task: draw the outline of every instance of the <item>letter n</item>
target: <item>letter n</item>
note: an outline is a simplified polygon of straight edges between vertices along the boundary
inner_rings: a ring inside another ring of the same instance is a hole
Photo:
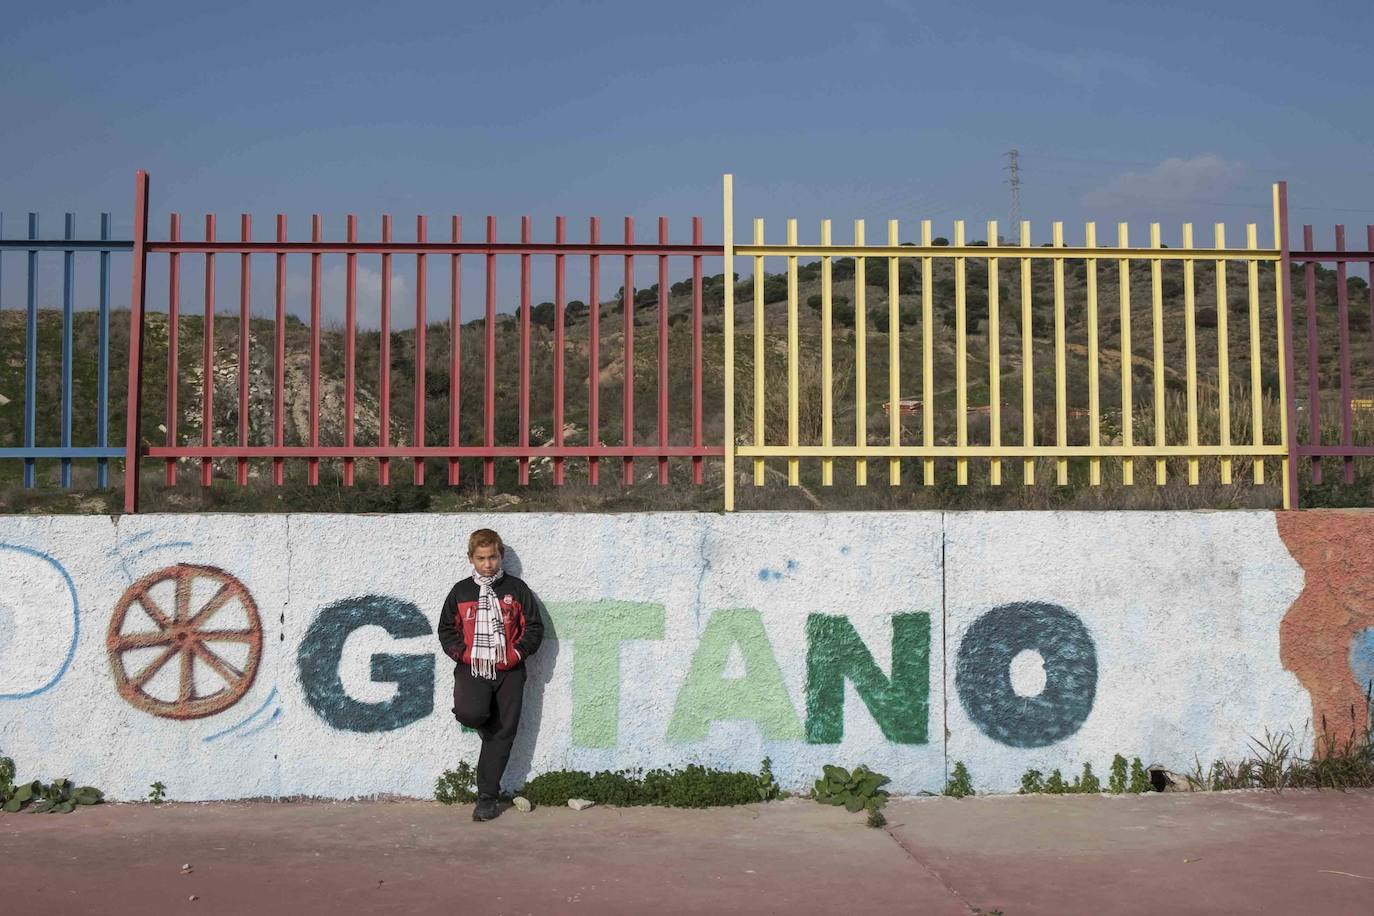
[[[847,677],[888,740],[900,744],[922,744],[928,741],[930,642],[930,614],[922,612],[892,615],[892,677],[885,677],[846,616],[811,614],[807,622],[808,651],[806,696],[807,708],[806,735],[809,744],[834,744],[842,742],[844,731],[844,682]]]

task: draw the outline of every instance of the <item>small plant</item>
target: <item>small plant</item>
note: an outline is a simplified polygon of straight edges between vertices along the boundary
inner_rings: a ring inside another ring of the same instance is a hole
[[[1131,764],[1129,785],[1127,791],[1132,794],[1138,794],[1154,790],[1148,774],[1145,770],[1139,757],[1135,757]]]
[[[476,771],[465,761],[460,761],[455,769],[450,770],[446,769],[437,780],[434,793],[436,801],[448,805],[476,802]]]
[[[154,804],[161,804],[166,798],[166,794],[167,786],[159,780],[150,785],[150,790],[148,794],[148,800]]]
[[[971,782],[971,777],[963,761],[956,761],[952,776],[947,782],[944,792],[946,796],[961,798],[971,796],[976,794]]]
[[[815,781],[811,797],[824,804],[842,805],[853,814],[866,809],[872,813],[886,803],[887,794],[879,789],[890,781],[887,776],[874,772],[864,765],[857,766],[851,773],[840,766],[826,765],[823,769],[823,776]]]
[[[1065,794],[1070,791],[1070,787],[1065,781],[1060,769],[1056,768],[1051,773],[1044,786],[1044,791],[1049,794]]]
[[[760,774],[722,771],[694,765],[678,770],[657,769],[646,772],[635,770],[614,772],[548,771],[532,779],[521,789],[521,794],[535,805],[555,807],[565,805],[571,798],[584,798],[601,805],[624,806],[659,805],[671,807],[699,808],[748,804],[781,796],[781,790],[773,778],[770,761],[766,759]]]
[[[1033,794],[1045,792],[1045,785],[1042,772],[1037,769],[1031,769],[1026,770],[1021,779],[1021,786],[1018,794]]]
[[[1127,787],[1127,760],[1119,753],[1114,756],[1111,768],[1108,787],[1109,792],[1113,794],[1123,794]]]
[[[770,801],[780,798],[782,794],[781,788],[777,783],[771,768],[771,761],[770,757],[764,757],[758,779],[758,793],[761,801]]]
[[[90,786],[74,787],[68,778],[57,778],[47,784],[37,780],[16,785],[14,779],[16,768],[12,758],[0,756],[0,809],[10,814],[25,810],[31,813],[71,813],[78,806],[99,804],[103,799],[103,792]]]
[[[1101,792],[1101,786],[1100,781],[1097,776],[1093,773],[1090,763],[1085,762],[1081,776],[1075,778],[1074,787],[1075,792],[1091,794],[1096,794]]]

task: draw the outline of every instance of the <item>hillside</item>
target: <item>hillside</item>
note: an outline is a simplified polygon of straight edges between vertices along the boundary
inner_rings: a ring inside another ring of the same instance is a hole
[[[871,443],[888,441],[888,322],[886,260],[870,259],[866,266],[867,423]],[[1021,440],[1021,273],[1016,259],[1002,259],[998,284],[1002,441]],[[936,258],[931,271],[937,440],[953,442],[955,394],[954,263]],[[820,443],[820,264],[816,261],[798,268],[801,441]],[[855,290],[853,261],[837,258],[834,267],[835,441],[854,441]],[[1036,262],[1031,277],[1036,441],[1054,437],[1054,290],[1052,265]],[[1244,264],[1232,263],[1226,275],[1232,438],[1244,442],[1251,436],[1249,302]],[[1117,262],[1103,258],[1098,267],[1100,390],[1104,442],[1120,432],[1121,333]],[[1153,441],[1153,367],[1150,267],[1136,262],[1130,272],[1133,409],[1136,442]],[[1162,266],[1164,361],[1170,443],[1184,441],[1185,335],[1183,265]],[[765,277],[766,428],[769,444],[786,442],[786,276],[772,272]],[[1216,436],[1219,316],[1214,266],[1199,263],[1195,278],[1200,423],[1203,442]],[[691,441],[691,288],[686,280],[672,285],[669,301],[670,441]],[[1078,415],[1088,408],[1087,265],[1068,261],[1064,275],[1067,404]],[[637,291],[635,339],[636,441],[657,440],[657,287]],[[0,448],[22,444],[23,314],[7,309],[0,319]],[[988,405],[988,281],[985,259],[967,259],[968,405]],[[601,303],[601,439],[621,442],[624,322],[618,301]],[[202,320],[186,302],[179,330],[178,434],[181,442],[200,442]],[[573,445],[587,442],[588,314],[585,305],[568,308],[565,437]],[[706,280],[703,351],[705,441],[720,441],[723,337],[720,274]],[[230,443],[237,423],[238,317],[225,313],[215,319],[215,443]],[[531,442],[552,440],[553,306],[544,302],[533,309]],[[918,262],[903,261],[899,276],[901,396],[921,396],[921,280]],[[718,506],[719,469],[713,467],[715,487],[620,490],[617,467],[603,471],[603,489],[571,488],[590,505]],[[257,318],[250,325],[250,442],[271,444],[273,324]],[[305,444],[308,433],[309,328],[289,318],[286,348],[286,443]],[[518,321],[505,313],[497,319],[497,441],[515,445],[518,435]],[[426,331],[426,443],[448,442],[449,329],[437,322]],[[59,430],[60,311],[40,312],[39,442],[56,444]],[[96,315],[79,311],[76,322],[74,441],[94,442]],[[164,442],[168,327],[165,314],[148,315],[144,433],[149,442]],[[737,282],[737,430],[741,442],[752,441],[753,283],[747,274]],[[482,319],[462,326],[460,443],[481,444]],[[416,334],[408,329],[391,335],[392,442],[412,441]],[[343,330],[331,326],[322,334],[321,443],[343,442]],[[1335,417],[1339,378],[1334,270],[1317,274],[1318,321],[1326,422]],[[373,331],[358,333],[356,443],[377,443],[380,334]],[[1273,274],[1260,269],[1260,342],[1266,442],[1278,438]],[[1374,397],[1368,287],[1363,278],[1349,279],[1354,396]],[[477,479],[475,463],[464,461],[465,488],[451,492],[443,483],[443,462],[433,463],[427,488],[399,487],[376,505],[418,508],[490,498],[469,488]],[[112,316],[111,442],[122,442],[127,311]],[[498,490],[528,505],[549,484],[548,462],[535,462],[530,491],[514,487],[515,461],[501,461]],[[150,486],[150,500],[172,507],[205,503],[188,467],[175,494]],[[283,502],[259,482],[268,469],[253,466],[254,487],[223,496],[234,508]],[[1306,318],[1299,295],[1296,328],[1298,391],[1306,393]],[[988,418],[976,411],[970,419],[970,442],[988,442]],[[1087,442],[1087,416],[1070,420],[1070,443]],[[904,417],[904,442],[919,441],[920,415]],[[585,481],[585,462],[568,461],[570,483]],[[375,462],[359,462],[360,484],[375,476]],[[18,480],[19,462],[6,462],[3,480]],[[410,481],[409,466],[393,468],[393,481]],[[886,463],[873,462],[870,477],[879,470],[886,490]],[[769,497],[787,503],[796,496],[769,489]],[[986,466],[973,462],[975,480],[986,480]],[[653,461],[641,461],[639,474],[653,474]],[[687,468],[675,466],[675,479],[687,479]],[[149,484],[161,476],[148,461]],[[851,461],[836,476],[849,481]]]

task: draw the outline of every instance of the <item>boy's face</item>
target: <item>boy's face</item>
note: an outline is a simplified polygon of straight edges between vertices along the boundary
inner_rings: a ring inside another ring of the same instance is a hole
[[[468,557],[477,573],[484,577],[493,576],[501,567],[501,553],[495,545],[478,546],[478,548]]]

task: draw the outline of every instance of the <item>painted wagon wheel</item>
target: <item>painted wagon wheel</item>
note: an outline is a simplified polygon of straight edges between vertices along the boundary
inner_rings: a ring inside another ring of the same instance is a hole
[[[237,578],[215,567],[180,564],[147,575],[128,588],[115,607],[107,636],[107,648],[117,688],[126,701],[137,708],[159,716],[176,719],[195,719],[213,715],[237,703],[253,685],[262,654],[262,625],[255,602],[247,588]],[[176,700],[163,700],[144,691],[154,676],[175,659],[179,664],[180,681]],[[207,626],[218,611],[235,602],[241,604],[247,617],[247,629],[212,629]],[[197,658],[224,680],[224,686],[211,694],[196,695],[194,669]],[[241,671],[209,647],[215,643],[246,644],[249,654]],[[137,604],[157,626],[157,631],[122,633],[127,614]],[[170,616],[151,595],[154,586],[167,581],[175,582],[175,606]],[[157,647],[163,651],[134,673],[125,666],[125,655],[130,651]],[[208,580],[218,585],[215,595],[196,609],[190,606],[195,580]]]

